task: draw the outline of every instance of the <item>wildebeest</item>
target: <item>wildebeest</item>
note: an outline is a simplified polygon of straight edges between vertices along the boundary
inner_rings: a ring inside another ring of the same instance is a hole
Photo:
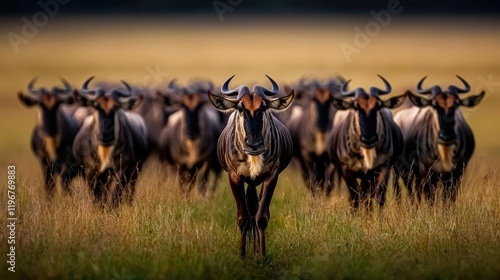
[[[419,199],[424,192],[427,199],[434,200],[436,185],[440,180],[443,184],[443,193],[445,200],[455,201],[461,177],[473,153],[475,146],[474,136],[459,107],[474,107],[484,98],[485,92],[465,98],[460,98],[460,94],[467,93],[472,89],[464,79],[457,75],[463,84],[464,88],[451,85],[444,91],[438,85],[425,89],[421,88],[426,77],[421,79],[417,86],[418,94],[431,95],[427,98],[409,93],[409,99],[416,106],[402,110],[395,115],[395,121],[399,125],[404,136],[405,144],[404,152],[399,163],[399,171],[411,194],[413,187],[413,182]]]
[[[18,92],[18,97],[21,103],[29,107],[38,106],[38,114],[37,123],[33,130],[31,138],[31,147],[34,153],[38,158],[41,164],[44,177],[44,184],[49,198],[53,196],[56,184],[56,175],[59,174],[61,178],[62,188],[65,192],[70,192],[70,185],[73,178],[82,171],[79,163],[74,156],[72,149],[73,141],[81,125],[73,116],[71,110],[62,106],[65,104],[70,104],[74,103],[71,85],[63,79],[64,89],[55,86],[50,90],[45,88],[33,89],[36,79],[35,77],[28,85],[28,94]]]
[[[138,104],[139,97],[131,95],[132,89],[126,82],[122,81],[127,90],[118,88],[107,90],[101,88],[89,89],[88,86],[93,76],[84,82],[82,89],[74,92],[77,101],[83,106],[90,106],[94,108],[94,114],[86,118],[76,137],[73,148],[75,155],[82,159],[86,174],[88,185],[93,192],[96,203],[103,203],[107,197],[102,195],[106,187],[114,185],[112,200],[114,206],[117,206],[122,199],[123,191],[127,193],[127,203],[132,202],[136,181],[148,152],[147,128],[143,119],[138,113],[124,111],[131,109]]]
[[[208,189],[214,190],[216,181],[220,177],[221,167],[216,155],[217,140],[222,130],[222,126],[218,111],[209,104],[206,92],[210,89],[214,90],[211,81],[193,81],[186,87],[181,87],[171,83],[166,93],[158,92],[159,96],[163,99],[167,107],[174,107],[179,110],[169,116],[167,123],[159,135],[159,148],[160,158],[176,170],[179,177],[179,182],[184,191],[189,191],[197,183],[200,193],[204,195]],[[210,173],[214,174],[213,183],[208,187]]]
[[[339,173],[346,183],[349,190],[354,207],[358,207],[360,200],[369,203],[373,197],[381,207],[385,201],[386,186],[389,174],[397,157],[403,151],[403,137],[398,127],[393,120],[390,109],[398,107],[404,101],[405,95],[394,97],[387,100],[381,100],[380,95],[391,93],[391,85],[379,74],[385,85],[385,91],[376,87],[371,87],[368,94],[362,87],[349,91],[347,90],[350,79],[342,87],[343,98],[334,98],[333,105],[339,110],[336,114],[333,121],[333,128],[329,137],[329,153],[332,161]]]
[[[255,230],[258,229],[259,249],[260,255],[265,255],[266,251],[265,242],[265,233],[270,217],[269,207],[278,179],[279,174],[287,167],[292,157],[293,146],[290,134],[283,124],[270,113],[274,111],[280,111],[286,109],[294,99],[294,90],[287,96],[276,98],[268,98],[279,93],[279,88],[275,81],[268,77],[272,84],[272,90],[256,85],[251,92],[244,84],[231,91],[228,86],[234,75],[222,85],[222,93],[229,97],[217,96],[208,91],[209,99],[217,109],[223,112],[232,112],[228,122],[218,141],[217,152],[219,160],[222,166],[228,173],[229,182],[237,205],[237,223],[241,232],[240,252],[242,257],[245,257],[247,236],[251,231],[255,237]],[[259,199],[255,188],[262,183]],[[245,182],[248,186],[245,192]]]
[[[293,140],[294,146],[294,155],[300,164],[305,182],[313,194],[319,189],[329,194],[332,186],[327,177],[327,172],[330,161],[327,154],[326,139],[332,127],[332,121],[336,110],[332,105],[333,96],[340,94],[340,89],[344,80],[340,77],[329,80],[325,83],[315,80],[306,81],[302,80],[299,83],[299,89],[304,92],[301,95],[301,104],[293,107],[289,121],[285,124],[289,130]]]
[[[158,141],[160,133],[166,125],[170,115],[175,112],[171,106],[165,106],[163,98],[159,97],[158,93],[158,89],[145,87],[141,88],[137,88],[133,87],[134,91],[143,96],[143,101],[132,111],[139,113],[145,120],[148,131],[149,144],[151,151],[158,151],[159,147]],[[168,90],[172,90],[175,80],[172,80],[168,86]]]

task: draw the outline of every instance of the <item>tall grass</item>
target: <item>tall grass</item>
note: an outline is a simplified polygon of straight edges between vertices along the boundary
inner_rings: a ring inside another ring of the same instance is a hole
[[[490,167],[490,159],[475,160],[456,204],[450,207],[411,204],[405,199],[398,204],[390,195],[388,205],[379,213],[361,211],[353,212],[346,202],[345,189],[336,190],[332,198],[311,198],[296,172],[288,171],[282,176],[271,206],[271,219],[268,231],[268,256],[261,258],[251,250],[248,259],[241,260],[238,253],[239,231],[235,222],[235,204],[225,177],[210,198],[202,198],[196,192],[186,195],[151,162],[140,180],[134,204],[113,210],[104,210],[93,207],[90,194],[83,182],[74,184],[75,195],[71,196],[58,195],[52,203],[47,202],[39,179],[35,176],[23,176],[18,179],[18,261],[16,274],[8,273],[3,263],[2,275],[22,279],[52,279],[57,278],[90,279],[102,278],[131,279],[151,278],[156,279],[264,279],[273,278],[296,279],[340,278],[411,279],[434,278],[450,279],[463,278],[497,278],[500,274],[500,198],[497,168]],[[6,251],[5,242],[1,243],[2,252]]]

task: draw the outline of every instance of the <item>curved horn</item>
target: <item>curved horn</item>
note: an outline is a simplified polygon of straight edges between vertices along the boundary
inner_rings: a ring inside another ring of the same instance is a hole
[[[65,89],[54,86],[53,88],[53,91],[57,94],[71,94],[72,90],[72,86],[63,78],[61,78],[61,82],[63,83]]]
[[[240,99],[243,96],[250,93],[248,86],[244,85],[242,85],[234,89],[233,90],[229,89],[229,85],[230,81],[234,78],[235,75],[234,75],[229,78],[229,79],[225,81],[221,88],[221,91],[224,95],[231,96],[231,97],[236,95],[237,96],[236,99]]]
[[[173,79],[169,82],[168,87],[170,89],[175,89],[176,87],[176,82],[177,80],[175,79]]]
[[[82,86],[82,90],[78,91],[79,94],[84,96],[88,99],[93,101],[100,97],[104,96],[105,94],[105,90],[101,88],[92,89],[92,90],[88,88],[88,86],[91,80],[93,80],[95,76],[91,76],[84,82]],[[93,94],[93,96],[92,97],[87,94]]]
[[[380,95],[387,94],[391,92],[392,88],[389,82],[382,76],[378,74],[377,74],[382,80],[383,81],[386,88],[385,90],[381,90],[380,88],[375,87],[371,87],[370,89],[370,93],[373,95]]]
[[[125,97],[130,97],[132,94],[132,88],[128,83],[123,80],[121,80],[122,84],[124,84],[127,90],[127,92],[120,91],[122,95],[120,96]]]
[[[466,88],[462,89],[456,86],[452,85],[451,84],[448,88],[448,91],[456,94],[465,93],[469,92],[470,90],[471,89],[469,84],[463,78],[458,75],[456,75],[457,78],[461,80],[464,85],[464,87]]]
[[[418,83],[416,88],[418,93],[421,94],[430,94],[432,89],[432,87],[427,89],[423,89],[422,86],[423,83],[427,77],[428,76],[424,76]]]
[[[87,92],[95,92],[95,90],[90,90],[89,91],[88,86],[90,82],[95,76],[92,76],[90,77],[86,80],[82,86],[82,91]]]
[[[254,91],[257,92],[261,93],[266,96],[273,96],[279,93],[279,87],[277,83],[270,77],[267,75],[265,75],[270,81],[272,84],[272,89],[270,90],[262,86],[258,85],[254,86]]]
[[[330,79],[327,81],[327,85],[328,89],[332,95],[337,96],[338,96],[341,91],[342,85],[346,82],[344,78],[341,76],[339,75],[334,78]]]
[[[72,87],[68,81],[66,79],[62,78],[61,77],[61,82],[62,82],[64,86],[66,91],[69,92],[73,91],[72,90]]]
[[[233,74],[230,78],[225,81],[221,88],[221,92],[226,95],[232,96],[237,95],[238,92],[237,89],[231,90],[229,88],[229,84],[231,80],[236,76],[234,75]]]
[[[33,89],[34,85],[36,82],[38,78],[38,77],[35,76],[29,83],[28,85],[28,89],[31,94],[40,94],[40,91],[36,90]]]
[[[350,96],[354,96],[355,92],[356,94],[356,89],[350,91],[346,90],[348,89],[348,85],[351,81],[351,79],[349,79],[342,85],[341,90],[341,94],[346,97]]]
[[[438,94],[443,92],[440,86],[436,85],[429,88],[425,89],[422,88],[422,85],[427,76],[424,76],[419,82],[417,85],[417,92],[420,94],[432,94],[432,98]]]

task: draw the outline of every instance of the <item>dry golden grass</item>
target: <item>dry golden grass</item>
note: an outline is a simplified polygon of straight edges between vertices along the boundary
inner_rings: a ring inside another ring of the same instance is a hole
[[[87,77],[94,74],[102,80],[124,79],[136,84],[157,82],[147,72],[158,65],[165,80],[178,76],[182,82],[193,76],[206,76],[219,83],[236,73],[235,84],[263,82],[265,72],[280,82],[292,81],[304,74],[326,77],[341,73],[362,87],[378,83],[376,72],[387,77],[397,93],[412,87],[424,74],[443,85],[456,82],[455,72],[467,78],[476,91],[481,87],[480,77],[500,79],[500,42],[494,20],[448,19],[440,20],[395,18],[360,54],[353,55],[351,64],[346,61],[339,49],[340,42],[353,43],[354,26],[363,26],[370,18],[343,19],[309,18],[279,20],[247,18],[220,22],[215,14],[213,18],[142,19],[138,18],[106,19],[55,19],[15,55],[7,41],[0,41],[0,130],[2,134],[0,141],[0,182],[6,182],[6,164],[15,163],[18,171],[18,273],[7,273],[4,260],[0,277],[28,278],[119,279],[163,278],[292,279],[343,278],[417,279],[426,278],[485,278],[498,279],[500,275],[500,203],[499,181],[500,127],[494,123],[500,116],[498,86],[491,85],[493,90],[478,108],[466,111],[467,118],[476,134],[477,149],[456,205],[449,208],[438,206],[398,204],[391,199],[382,213],[351,212],[345,200],[345,190],[337,190],[331,199],[312,199],[295,171],[289,169],[282,175],[271,206],[272,216],[268,230],[268,257],[263,259],[253,256],[241,261],[237,248],[239,236],[235,221],[235,206],[225,178],[210,198],[201,198],[194,191],[187,198],[165,176],[162,168],[153,162],[148,164],[139,182],[134,204],[111,212],[94,209],[86,186],[80,180],[74,185],[75,195],[69,197],[60,195],[50,204],[44,198],[39,167],[27,144],[36,112],[21,107],[14,96],[33,76],[39,75],[41,84],[51,86],[62,75],[77,86]],[[20,29],[19,19],[9,19],[0,26],[1,34]],[[5,230],[0,230],[1,252],[6,252]],[[0,204],[5,205],[6,185],[2,184]],[[0,215],[4,229],[6,213],[1,209]]]

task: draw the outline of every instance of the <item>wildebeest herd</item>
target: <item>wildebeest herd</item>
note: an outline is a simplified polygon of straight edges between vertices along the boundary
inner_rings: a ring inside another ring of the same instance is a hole
[[[228,174],[228,180],[237,205],[237,223],[241,232],[240,253],[245,256],[247,237],[257,237],[260,254],[265,255],[265,233],[270,217],[269,207],[280,174],[294,158],[307,186],[313,195],[328,194],[343,181],[349,190],[352,207],[369,206],[374,202],[381,207],[385,201],[386,189],[392,172],[394,191],[399,196],[401,183],[407,187],[411,199],[433,202],[436,198],[438,186],[442,186],[443,199],[447,202],[455,202],[461,178],[474,151],[474,136],[459,107],[475,107],[486,93],[462,97],[472,89],[467,82],[457,74],[462,86],[451,85],[445,90],[438,86],[424,88],[425,77],[417,84],[415,93],[410,90],[392,98],[382,98],[392,91],[390,83],[380,75],[384,87],[359,88],[349,89],[351,81],[339,76],[325,81],[306,77],[295,83],[287,84],[283,92],[270,76],[271,89],[256,84],[251,91],[245,84],[232,89],[228,86],[234,76],[225,81],[219,91],[210,80],[192,80],[185,86],[178,85],[174,79],[166,87],[154,89],[131,86],[124,81],[119,85],[101,82],[91,86],[92,77],[86,80],[80,88],[75,88],[63,79],[64,88],[35,88],[36,77],[29,83],[27,95],[19,91],[19,101],[29,107],[37,105],[38,118],[31,137],[31,146],[41,165],[47,197],[53,197],[58,174],[65,193],[71,193],[71,181],[77,176],[84,178],[94,197],[94,204],[101,206],[110,205],[116,207],[123,202],[132,203],[136,184],[146,158],[156,156],[165,167],[166,174],[177,178],[179,185],[186,193],[196,186],[201,195],[214,190],[223,168]],[[256,188],[262,184],[259,195]],[[396,114],[391,110],[400,107]]]

